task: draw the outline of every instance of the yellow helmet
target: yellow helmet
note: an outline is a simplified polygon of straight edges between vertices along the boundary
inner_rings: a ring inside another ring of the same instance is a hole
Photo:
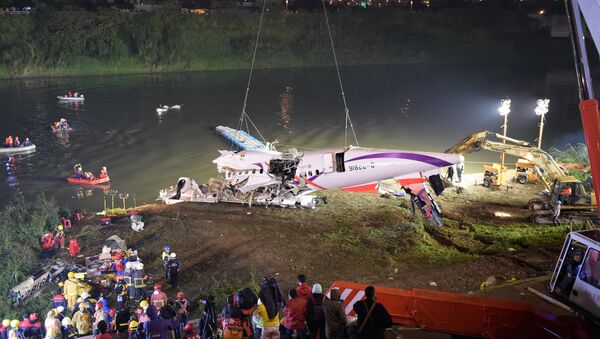
[[[63,230],[63,225],[58,225],[57,228],[59,230]]]
[[[137,321],[133,320],[129,323],[129,329],[131,330],[135,330],[137,329],[139,324],[138,323]]]
[[[148,302],[149,301],[144,300],[140,301],[140,304],[139,304],[141,308],[145,308],[149,305]]]
[[[18,328],[18,327],[20,323],[20,321],[15,319],[16,320],[12,320],[10,323],[10,326],[13,328]]]
[[[63,287],[64,286],[64,282],[59,282],[58,285],[59,287]]]
[[[68,275],[68,279],[73,279],[75,277],[75,273],[73,272],[69,272]]]
[[[10,322],[12,322],[8,319],[4,319],[3,321],[2,319],[2,326],[7,327],[11,326],[10,325]]]

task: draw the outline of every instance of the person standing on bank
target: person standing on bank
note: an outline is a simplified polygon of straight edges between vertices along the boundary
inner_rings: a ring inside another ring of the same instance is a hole
[[[353,305],[353,309],[356,313],[358,317],[357,321],[358,329],[358,337],[362,339],[385,339],[384,331],[393,325],[391,317],[385,307],[381,304],[376,302],[375,293],[375,289],[372,285],[365,288],[365,295],[366,299],[357,302]]]

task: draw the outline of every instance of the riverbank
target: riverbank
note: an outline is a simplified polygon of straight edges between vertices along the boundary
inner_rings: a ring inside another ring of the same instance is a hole
[[[243,69],[249,68],[260,13],[229,11],[212,11],[209,16],[185,15],[177,12],[161,11],[137,15],[109,11],[93,12],[42,12],[27,16],[8,16],[0,18],[0,31],[4,32],[0,45],[0,78],[165,72]],[[544,60],[569,59],[569,39],[551,39],[546,28],[541,28],[537,20],[529,18],[524,14],[489,8],[472,8],[410,13],[401,10],[369,11],[361,12],[343,11],[329,14],[340,65],[381,65],[419,63],[446,63],[471,61]],[[266,14],[257,56],[256,68],[308,67],[332,65],[333,61],[326,28],[322,13],[289,13],[274,9]]]

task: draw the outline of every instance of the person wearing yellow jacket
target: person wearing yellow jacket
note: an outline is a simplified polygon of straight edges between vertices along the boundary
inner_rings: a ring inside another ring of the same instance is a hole
[[[66,298],[69,310],[73,311],[78,297],[78,289],[79,281],[75,277],[75,272],[68,272],[68,279],[64,282],[63,289],[63,294]]]
[[[258,301],[258,306],[256,311],[261,319],[263,323],[262,338],[269,339],[280,339],[279,326],[279,316],[277,313],[274,318],[269,318],[267,311],[265,306],[259,298]]]

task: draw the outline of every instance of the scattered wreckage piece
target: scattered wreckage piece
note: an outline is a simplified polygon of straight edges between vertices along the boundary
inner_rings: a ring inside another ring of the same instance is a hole
[[[11,289],[9,293],[9,296],[14,304],[21,305],[25,303],[30,299],[35,297],[41,293],[47,288],[49,284],[66,279],[66,274],[71,271],[74,272],[80,272],[84,270],[83,266],[74,264],[69,264],[62,262],[58,262],[47,266],[30,276],[22,282]]]

